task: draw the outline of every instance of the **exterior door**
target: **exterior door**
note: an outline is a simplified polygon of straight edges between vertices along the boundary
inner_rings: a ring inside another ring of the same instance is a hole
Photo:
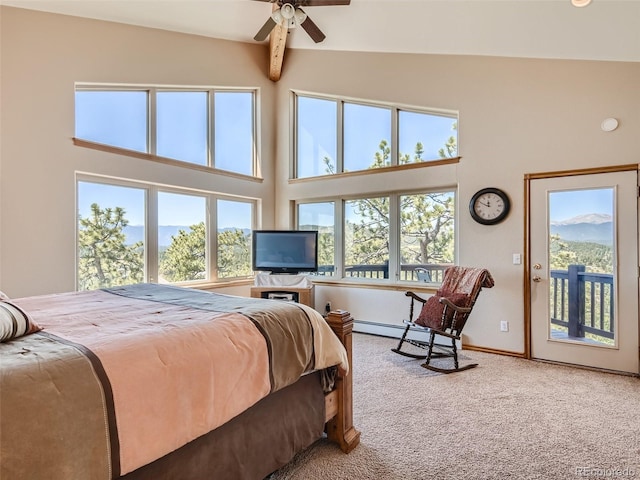
[[[638,168],[608,173],[570,175],[531,179],[529,191],[529,214],[530,236],[529,258],[530,338],[531,356],[535,358],[624,372],[640,373],[639,359],[638,276]]]

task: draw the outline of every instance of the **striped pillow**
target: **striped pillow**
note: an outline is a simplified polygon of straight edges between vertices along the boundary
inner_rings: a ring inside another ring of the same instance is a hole
[[[29,315],[20,308],[10,302],[4,301],[0,301],[0,342],[4,342],[28,334],[36,332],[43,328],[33,321]]]

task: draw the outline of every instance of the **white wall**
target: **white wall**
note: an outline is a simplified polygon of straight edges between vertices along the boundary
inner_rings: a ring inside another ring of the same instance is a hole
[[[13,297],[74,290],[75,222],[74,174],[79,171],[180,185],[195,181],[204,189],[263,199],[263,226],[289,227],[290,201],[350,193],[448,186],[458,187],[459,205],[458,228],[459,264],[489,267],[497,287],[482,292],[466,330],[468,344],[516,352],[524,351],[522,266],[511,265],[512,253],[523,253],[524,240],[523,177],[525,173],[633,163],[640,160],[640,63],[510,59],[504,58],[287,50],[281,81],[275,84],[267,80],[268,53],[265,47],[0,6],[1,77],[0,94],[0,288]],[[74,82],[98,82],[259,87],[261,91],[261,157],[265,182],[250,182],[198,172],[185,178],[173,167],[72,146]],[[461,164],[395,173],[345,178],[335,182],[323,180],[289,184],[289,91],[293,89],[416,106],[460,111],[459,148]],[[403,291],[323,286],[316,290],[316,306],[321,310],[326,302],[352,312],[357,320],[400,324],[408,306]],[[495,227],[476,225],[467,214],[467,203],[475,191],[490,185],[507,190],[513,203],[509,218]],[[619,129],[606,134],[598,128],[602,119],[613,116],[621,120]],[[510,332],[498,333],[499,320],[510,320]],[[229,288],[236,294],[249,289]]]

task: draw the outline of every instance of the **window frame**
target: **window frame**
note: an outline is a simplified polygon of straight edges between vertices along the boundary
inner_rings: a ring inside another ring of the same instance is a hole
[[[162,85],[116,84],[100,83],[85,83],[77,82],[74,86],[74,106],[75,104],[75,93],[80,91],[113,92],[147,92],[147,146],[145,152],[93,141],[73,136],[75,145],[110,151],[159,162],[172,164],[187,168],[198,169],[248,178],[260,178],[260,168],[258,158],[260,136],[258,126],[260,90],[256,87],[230,87],[190,86],[186,87]],[[198,164],[183,160],[157,155],[157,96],[158,92],[203,92],[207,94],[207,165]],[[235,93],[251,93],[251,127],[252,131],[251,150],[251,175],[217,167],[215,160],[215,93]],[[74,117],[74,136],[76,130]]]
[[[458,145],[459,131],[459,112],[455,110],[428,108],[378,101],[374,101],[342,96],[329,95],[298,90],[291,90],[291,113],[292,119],[290,155],[291,161],[289,166],[290,180],[302,180],[337,175],[344,175],[355,174],[372,171],[383,171],[387,169],[394,169],[408,166],[437,164],[444,162],[459,160],[459,148],[456,148],[456,157],[434,158],[426,158],[417,163],[399,164],[400,148],[399,141],[400,113],[405,112],[422,114],[450,118],[456,122],[456,145]],[[390,111],[391,136],[389,140],[390,148],[390,165],[369,169],[344,171],[344,104],[349,104],[386,109]],[[337,149],[335,162],[337,172],[318,175],[299,177],[298,140],[298,99],[301,97],[336,102],[336,135]]]
[[[144,282],[158,283],[159,275],[158,214],[158,193],[162,192],[201,197],[205,197],[206,205],[205,232],[206,232],[207,278],[203,280],[193,280],[168,283],[173,285],[200,286],[210,284],[222,284],[248,280],[253,278],[253,271],[250,275],[244,276],[219,278],[217,274],[217,212],[217,201],[222,200],[246,203],[251,206],[251,230],[257,229],[259,224],[258,219],[259,204],[260,200],[255,198],[227,195],[217,192],[119,178],[76,172],[75,183],[75,289],[79,289],[79,236],[80,232],[79,223],[79,214],[80,210],[78,188],[80,182],[98,184],[117,187],[137,188],[144,191],[144,212],[145,222],[144,245]]]
[[[454,186],[445,186],[426,189],[417,189],[387,192],[371,192],[353,195],[342,195],[310,199],[294,200],[294,225],[299,228],[299,205],[334,202],[334,225],[335,237],[334,244],[335,266],[333,275],[320,275],[314,276],[314,281],[320,281],[348,283],[385,285],[420,286],[419,281],[401,280],[402,265],[401,260],[401,247],[400,200],[402,196],[444,193],[451,193],[453,197],[453,208],[454,216],[453,227],[454,231],[453,238],[454,245],[453,252],[453,265],[458,264],[459,246],[459,210],[458,206],[459,198],[458,188]],[[388,196],[390,217],[389,222],[389,253],[388,278],[358,278],[345,275],[345,202],[367,198],[379,198]],[[429,282],[424,285],[431,287],[437,286],[440,282]]]

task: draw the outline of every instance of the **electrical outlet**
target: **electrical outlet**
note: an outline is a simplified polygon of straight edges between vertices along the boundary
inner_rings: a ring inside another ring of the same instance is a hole
[[[521,254],[517,253],[514,253],[512,257],[512,263],[515,265],[520,265],[522,262],[521,258]]]
[[[508,321],[504,320],[500,322],[500,331],[503,332],[508,332],[509,330],[509,325]]]

